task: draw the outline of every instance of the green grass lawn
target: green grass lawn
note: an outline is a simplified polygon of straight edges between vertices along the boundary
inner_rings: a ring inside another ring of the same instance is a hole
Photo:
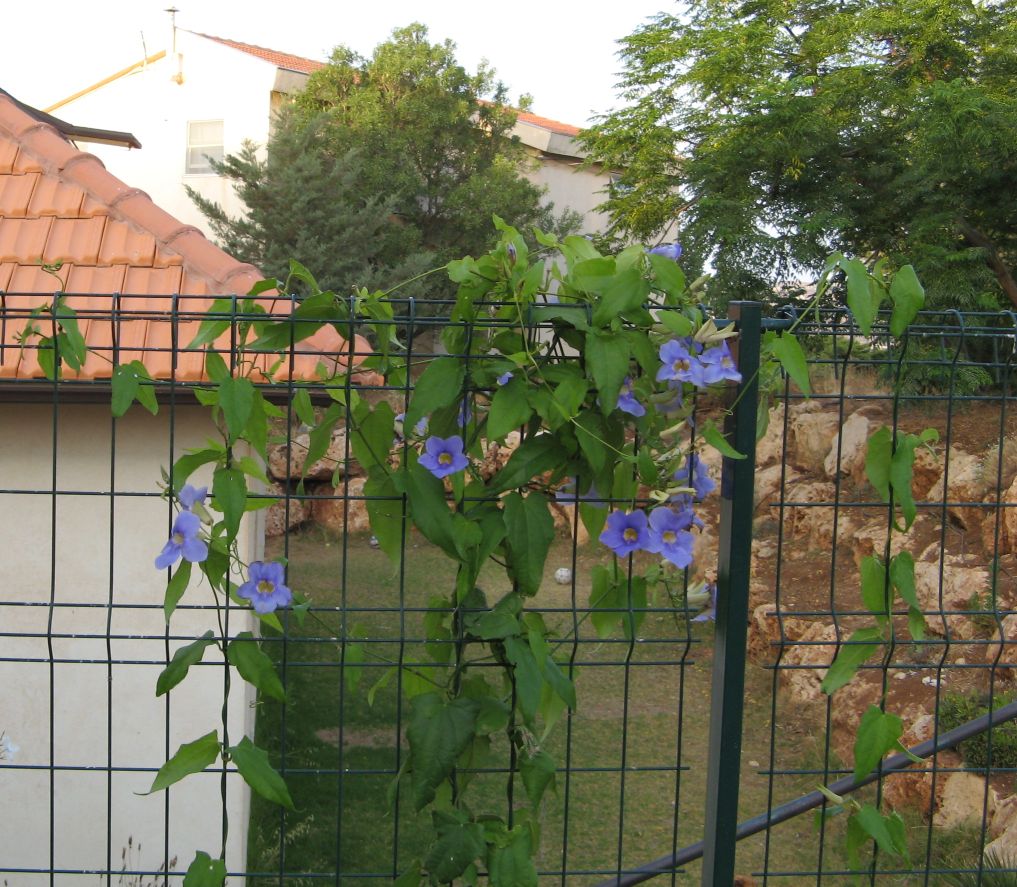
[[[405,754],[404,721],[407,706],[388,662],[427,669],[422,620],[429,598],[451,589],[455,575],[447,558],[414,534],[400,574],[363,536],[349,536],[347,553],[337,541],[313,530],[290,537],[287,545],[267,552],[289,556],[291,585],[310,597],[318,611],[299,628],[291,618],[287,635],[266,645],[284,676],[290,700],[286,707],[268,700],[259,704],[256,739],[285,770],[297,810],[290,813],[254,797],[250,831],[249,871],[277,874],[247,880],[251,885],[382,884],[420,854],[432,831],[426,814],[416,815],[402,796],[391,809],[386,796]],[[544,744],[562,768],[568,756],[570,774],[558,773],[557,792],[545,796],[538,866],[542,883],[560,882],[563,868],[568,884],[595,884],[617,869],[648,862],[702,837],[708,736],[712,625],[693,625],[664,611],[648,614],[636,643],[599,639],[587,621],[562,649],[575,652],[578,711],[558,723]],[[823,767],[823,730],[779,705],[776,730],[771,731],[772,673],[750,665],[747,680],[739,820],[767,810],[772,742],[776,770]],[[550,578],[557,567],[571,565],[571,546],[563,540],[552,549],[542,592],[534,602],[563,637],[573,630],[573,605],[586,608],[590,567],[603,556],[596,545],[579,553],[575,592]],[[821,837],[810,814],[773,829],[766,866],[769,872],[816,871]],[[507,774],[508,742],[495,740],[480,770],[465,791],[472,810],[509,815]],[[334,637],[343,623],[362,637],[369,657],[363,666],[345,668],[347,676],[360,675],[355,688],[346,681]],[[777,804],[814,789],[820,780],[807,774],[775,777],[772,801]],[[764,869],[765,837],[759,836],[740,843],[737,870],[748,873]],[[823,869],[843,869],[842,829],[837,819],[826,828]],[[480,577],[491,603],[509,588],[493,571]],[[917,859],[924,859],[925,829],[916,824],[913,831]],[[770,880],[781,884],[817,883],[815,877],[787,875]],[[698,883],[698,863],[676,878],[678,883]],[[368,703],[368,690],[386,674],[393,676]],[[823,884],[851,884],[845,876],[832,875]],[[516,784],[515,806],[526,803],[521,785]],[[970,839],[951,837],[968,853]],[[956,855],[957,847],[941,840],[944,851]],[[882,883],[912,883],[888,876]],[[676,775],[679,745],[682,771]]]

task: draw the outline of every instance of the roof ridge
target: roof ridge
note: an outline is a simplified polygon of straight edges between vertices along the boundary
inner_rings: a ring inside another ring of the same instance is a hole
[[[311,70],[301,70],[300,73],[308,73],[326,66],[326,62],[309,58],[283,50],[276,49],[233,39],[182,28],[187,33],[205,38],[225,46],[236,49],[279,67],[286,67],[285,64],[277,64],[288,59],[303,63],[302,67]]]
[[[223,289],[228,281],[237,285],[246,282],[245,293],[264,276],[252,266],[238,261],[213,244],[196,227],[186,231],[187,226],[156,205],[144,191],[129,186],[107,170],[99,158],[77,148],[51,125],[41,121],[25,111],[9,96],[3,93],[0,97],[0,133],[6,133],[47,170],[61,180],[81,188],[87,195],[108,207],[113,217],[153,236],[158,248],[178,254],[192,273],[206,282],[212,291]],[[239,271],[250,277],[249,281],[241,280]]]

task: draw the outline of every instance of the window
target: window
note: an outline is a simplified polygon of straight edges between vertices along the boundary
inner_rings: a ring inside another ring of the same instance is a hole
[[[224,158],[223,139],[223,120],[213,120],[211,121],[188,121],[187,148],[185,174],[210,174],[214,173],[208,158],[221,162]]]

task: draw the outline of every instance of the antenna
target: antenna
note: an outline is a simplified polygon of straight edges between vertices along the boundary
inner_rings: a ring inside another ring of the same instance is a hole
[[[170,14],[171,18],[172,38],[172,51],[176,54],[176,13],[180,11],[176,6],[172,6],[164,10],[164,11]]]

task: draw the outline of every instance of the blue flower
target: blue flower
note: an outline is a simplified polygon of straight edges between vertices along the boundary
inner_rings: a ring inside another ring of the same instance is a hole
[[[646,414],[646,408],[636,399],[632,391],[631,383],[631,379],[626,377],[621,391],[618,398],[617,405],[618,409],[636,417],[640,417]]]
[[[207,487],[196,488],[186,483],[178,496],[178,500],[185,510],[192,511],[195,504],[202,505],[207,495]]]
[[[688,340],[680,341],[676,339],[672,339],[662,345],[659,350],[659,356],[662,363],[656,377],[657,381],[669,381],[690,382],[701,388],[705,383],[702,366],[696,353],[694,344]]]
[[[682,484],[693,488],[696,500],[702,500],[716,489],[716,483],[710,477],[707,468],[696,452],[690,452],[686,465],[675,473],[674,478]]]
[[[468,425],[472,418],[472,411],[468,399],[463,398],[458,417],[458,423],[460,428],[464,428]]]
[[[507,371],[496,378],[497,386],[503,386],[507,384],[509,380],[513,378],[513,371]]]
[[[189,511],[183,511],[178,514],[173,526],[170,538],[155,561],[156,568],[161,570],[173,564],[182,556],[187,561],[194,563],[204,562],[208,555],[208,545],[197,535],[202,524],[198,516]]]
[[[647,551],[660,554],[671,563],[680,568],[686,567],[692,563],[694,539],[688,528],[690,524],[688,512],[676,512],[670,508],[664,507],[653,510],[649,517],[649,540]]]
[[[646,515],[641,509],[630,512],[614,511],[607,516],[607,527],[601,534],[599,538],[600,542],[611,549],[616,555],[623,556],[635,551],[645,549],[649,541]]]
[[[242,584],[237,591],[238,596],[249,600],[254,610],[260,614],[266,614],[280,607],[288,606],[292,600],[292,591],[285,585],[284,569],[282,563],[257,561],[250,564],[248,571],[248,581]]]
[[[418,436],[423,436],[427,434],[429,422],[429,416],[423,416],[414,426],[413,433]]]
[[[464,453],[464,445],[462,437],[457,435],[444,439],[433,435],[425,442],[425,451],[420,457],[419,462],[436,477],[443,478],[466,468],[470,462]]]
[[[703,368],[704,381],[709,385],[726,379],[736,382],[741,382],[742,377],[735,364],[734,358],[726,341],[723,341],[720,345],[705,351],[700,358]]]
[[[662,256],[676,261],[682,255],[682,246],[677,241],[669,244],[662,244],[648,250],[649,254]]]
[[[573,477],[555,492],[555,499],[559,502],[566,504],[574,504],[577,502],[587,501],[597,505],[604,505],[603,497],[599,493],[594,484],[591,484],[587,492],[577,495],[577,479]]]
[[[666,415],[677,412],[682,409],[684,402],[684,397],[683,382],[672,380],[667,383],[669,388],[673,393],[673,399],[656,407],[658,411]]]

